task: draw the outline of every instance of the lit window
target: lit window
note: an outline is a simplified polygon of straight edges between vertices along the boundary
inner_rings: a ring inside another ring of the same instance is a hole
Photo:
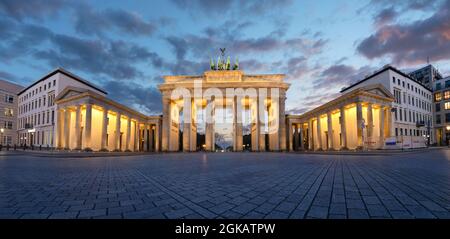
[[[5,108],[5,113],[4,111],[5,116],[13,116],[13,109],[9,108]]]
[[[450,91],[445,91],[444,94],[444,99],[450,99]]]
[[[439,93],[435,93],[435,101],[441,101],[442,99],[442,95],[439,91]]]
[[[445,110],[450,110],[450,102],[446,102],[445,105]]]

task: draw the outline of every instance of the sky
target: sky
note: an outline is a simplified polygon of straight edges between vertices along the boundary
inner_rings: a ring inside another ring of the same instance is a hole
[[[110,98],[147,114],[161,114],[161,96],[157,87],[163,80],[163,75],[200,75],[209,68],[209,61],[220,54],[219,48],[226,48],[226,54],[239,59],[241,69],[247,74],[286,74],[286,81],[292,85],[287,93],[286,110],[290,113],[300,114],[338,96],[340,89],[358,80],[389,63],[406,72],[427,65],[427,58],[444,75],[450,75],[450,0],[332,0],[227,0],[184,0],[120,1],[114,0],[78,1],[56,0],[0,0],[0,78],[26,86],[32,83],[57,67],[61,67],[94,83],[107,91]]]

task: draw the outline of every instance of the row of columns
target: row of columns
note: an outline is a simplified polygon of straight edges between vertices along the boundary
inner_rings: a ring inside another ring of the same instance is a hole
[[[92,104],[85,104],[85,121],[83,133],[81,137],[82,128],[81,121],[81,111],[82,105],[75,106],[75,128],[74,132],[75,136],[75,150],[82,150],[82,143],[84,143],[84,150],[92,150],[92,145],[91,141],[92,133]],[[59,148],[70,149],[70,143],[71,111],[69,107],[58,110],[57,137],[57,147]],[[140,149],[140,144],[141,140],[144,140],[144,145],[147,145],[148,138],[142,139],[140,132],[141,124],[146,131],[151,127],[149,123],[143,122],[135,121],[135,126],[134,139],[131,138],[131,123],[132,119],[129,115],[126,120],[125,151],[133,151],[146,150],[144,149]],[[107,149],[108,139],[108,114],[109,110],[107,107],[103,107],[102,116],[102,125],[101,132],[100,151],[110,151]],[[114,136],[113,145],[114,151],[121,151],[120,139],[121,133],[122,114],[120,112],[116,112],[115,117]],[[155,123],[155,133],[154,137],[159,138],[159,125]],[[151,142],[151,145],[155,144],[155,151],[159,151],[159,142],[157,139],[155,142]],[[135,142],[133,148],[130,147],[132,140]],[[61,123],[63,123],[63,128],[61,127]],[[143,135],[147,136],[147,132]]]
[[[171,101],[169,92],[163,92],[163,98],[162,147],[162,151],[178,151],[178,147],[171,147],[171,144],[178,144],[178,137],[175,137],[176,133],[171,132],[172,128],[172,108],[175,104]],[[287,146],[286,135],[285,112],[285,97],[283,92],[276,105],[275,102],[272,107],[278,107],[274,110],[277,115],[272,117],[277,117],[278,131],[269,135],[270,140],[269,149],[273,151],[285,151]],[[232,104],[233,114],[233,151],[243,151],[243,128],[242,119],[242,113],[238,109],[244,107],[237,107],[241,98],[234,96]],[[252,151],[265,151],[266,147],[265,137],[265,133],[261,131],[260,110],[260,98],[256,96],[256,104],[255,111],[256,118],[252,126]],[[196,151],[196,130],[195,119],[193,123],[184,122],[183,126],[183,142],[182,151]],[[215,141],[214,116],[212,119],[205,124],[205,151],[215,151]],[[192,115],[192,109],[196,106],[193,98],[190,102],[184,102],[183,113],[189,115],[186,117],[194,119],[196,115]],[[206,102],[207,111],[211,113],[213,117],[215,114],[215,100],[214,97]]]
[[[333,128],[332,111],[326,113],[327,121],[327,135],[328,145],[324,145],[322,141],[322,137],[321,114],[307,121],[308,137],[308,150],[333,150],[337,146],[333,136]],[[390,137],[391,133],[391,111],[390,107],[382,107],[379,113],[379,143],[383,145],[385,137]],[[292,125],[289,125],[289,150],[296,150],[304,148],[303,141],[304,133],[303,123],[301,124],[293,124],[295,130],[292,130]],[[362,149],[364,144],[363,139],[363,117],[362,102],[356,103],[357,145],[357,149]],[[344,105],[339,109],[340,113],[340,125],[341,141],[340,150],[348,150],[348,146],[346,114],[346,109]],[[366,118],[367,133],[366,137],[372,138],[374,134],[373,104],[368,102],[367,107],[367,120]],[[312,130],[315,130],[315,137],[317,137],[317,148],[313,141]],[[313,123],[313,119],[316,119],[316,129],[312,129]],[[387,125],[388,130],[385,129]]]

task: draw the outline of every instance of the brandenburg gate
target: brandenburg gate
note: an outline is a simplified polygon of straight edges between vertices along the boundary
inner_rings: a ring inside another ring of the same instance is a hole
[[[199,76],[164,76],[164,84],[158,85],[162,95],[163,110],[162,123],[162,136],[161,147],[162,151],[216,151],[218,132],[217,123],[222,123],[231,129],[231,142],[230,150],[237,151],[243,151],[248,145],[248,150],[255,151],[285,151],[287,146],[285,108],[286,92],[290,85],[284,82],[285,75],[281,74],[257,75],[246,75],[243,71],[236,69],[212,69]],[[243,125],[248,122],[247,132],[250,143],[244,144]],[[200,128],[204,128],[204,142],[198,138]],[[229,109],[219,114],[219,109]]]

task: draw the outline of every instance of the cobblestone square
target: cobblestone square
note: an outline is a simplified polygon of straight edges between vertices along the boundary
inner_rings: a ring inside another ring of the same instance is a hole
[[[450,218],[450,150],[441,149],[389,154],[357,155],[273,153],[184,153],[99,157],[73,157],[69,154],[44,156],[31,153],[0,153],[0,218],[19,218],[23,219],[52,218],[253,218],[337,218]]]

